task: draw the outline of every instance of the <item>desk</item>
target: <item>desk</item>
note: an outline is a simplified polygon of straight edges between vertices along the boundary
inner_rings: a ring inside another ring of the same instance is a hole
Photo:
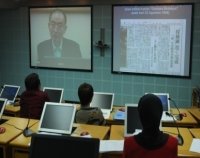
[[[123,106],[114,106],[112,110],[109,118],[107,119],[106,120],[106,124],[109,125],[124,125],[124,120],[115,120],[114,117],[115,114],[119,109],[124,108],[125,110],[125,107]]]
[[[9,145],[10,145],[12,152],[12,158],[28,158],[28,151],[29,145],[31,141],[31,137],[24,137],[22,133],[21,135],[20,135],[12,141],[11,141]],[[108,137],[108,133],[110,129],[110,127],[106,126],[97,126],[93,125],[79,124],[75,124],[73,125],[77,127],[76,129],[73,133],[72,136],[80,136],[80,133],[84,131],[85,131],[89,132],[92,137],[102,139],[106,139]],[[38,127],[39,123],[37,123],[30,128],[30,129],[35,132],[37,132]]]
[[[180,127],[197,127],[198,123],[195,119],[187,109],[180,108],[179,111],[180,109],[180,113],[185,113],[186,115],[186,117],[182,117],[184,118],[180,121],[178,121],[177,119],[176,124],[173,122],[163,122],[162,125],[163,126],[167,127],[172,126],[176,126],[178,125]],[[178,110],[173,108],[172,107],[171,112],[173,115],[179,114]]]
[[[185,158],[200,158],[200,154],[198,153],[190,152],[189,149],[193,138],[189,130],[190,129],[184,128],[179,128],[181,135],[183,136],[184,142],[183,146],[178,146],[178,157]],[[113,140],[120,140],[124,139],[124,126],[120,125],[113,125],[111,126],[110,139]],[[162,129],[165,133],[169,132],[170,135],[175,135],[171,133],[177,133],[177,129],[173,127],[163,127]],[[114,157],[113,155],[117,156],[115,157],[120,157],[121,155],[121,153],[111,153],[112,156],[110,157]]]
[[[196,119],[200,124],[200,108],[190,108],[188,109],[187,109]]]
[[[20,106],[6,105],[4,110],[4,114],[6,115],[18,117],[20,112]]]
[[[200,128],[191,128],[193,129],[189,129],[192,134],[195,138],[200,138]]]
[[[0,148],[2,152],[3,156],[0,155],[0,157],[6,158],[9,157],[8,145],[10,141],[11,141],[15,138],[22,133],[22,131],[27,125],[27,119],[22,118],[18,118],[14,117],[12,118],[11,118],[5,123],[1,125],[1,127],[5,127],[6,129],[5,133],[1,134],[0,135]],[[37,122],[37,120],[30,120],[29,126],[31,126]],[[18,128],[20,129],[17,129]]]
[[[163,121],[162,126],[169,127],[169,126],[172,127],[177,126],[177,125],[181,127],[197,127],[198,125],[198,123],[188,110],[189,109],[185,109],[181,108],[179,109],[181,113],[184,113],[188,116],[186,117],[182,117],[184,118],[180,121],[176,121],[176,125],[175,123],[170,121],[171,122],[164,122]],[[124,120],[115,120],[113,119],[114,117],[115,112],[120,108],[125,108],[122,106],[114,106],[109,119],[105,120],[107,121],[107,124],[114,125],[124,125]],[[178,110],[173,108],[171,109],[171,113],[175,115],[178,114]],[[200,118],[200,113],[199,116]]]

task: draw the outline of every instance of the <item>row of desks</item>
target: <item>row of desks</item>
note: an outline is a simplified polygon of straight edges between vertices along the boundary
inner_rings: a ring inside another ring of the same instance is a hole
[[[163,122],[162,126],[178,126],[176,125],[183,127],[198,127],[200,122],[200,109],[196,108],[189,108],[185,109],[181,108],[182,109],[179,109],[181,113],[187,114],[185,115],[187,116],[182,118],[184,119],[180,121],[176,121],[176,124],[174,124],[171,122]],[[107,119],[107,124],[111,125],[115,124],[116,125],[123,125],[124,123],[124,121],[122,120],[115,120],[114,117],[115,114],[118,109],[123,107],[119,107],[115,106],[112,111],[109,119]],[[13,116],[19,116],[20,106],[7,105],[5,108],[5,114],[7,114]],[[171,111],[172,114],[178,114],[178,110],[172,108]]]
[[[0,134],[0,147],[3,151],[3,158],[28,158],[28,152],[29,146],[31,139],[31,137],[24,137],[22,133],[22,131],[27,125],[28,120],[26,119],[14,117],[10,117],[9,120],[5,123],[0,126],[2,126],[6,128],[6,132],[2,134]],[[80,136],[81,132],[85,131],[89,132],[91,136],[95,138],[99,138],[101,140],[105,139],[118,140],[123,140],[124,138],[124,126],[122,125],[100,126],[81,124],[73,124],[78,128],[73,132],[72,136]],[[180,132],[183,137],[184,141],[184,145],[182,146],[178,146],[178,156],[184,158],[182,157],[193,158],[200,158],[200,153],[198,153],[190,152],[189,150],[193,137],[200,138],[200,128],[190,128],[192,129],[184,128],[179,128]],[[177,134],[177,129],[174,127],[163,127],[162,130],[167,133],[173,135]],[[105,153],[100,156],[102,157],[121,157],[122,153],[123,152],[111,152],[109,153]],[[29,125],[30,129],[36,132],[37,132],[38,124],[39,124],[39,120],[30,120],[30,124]]]
[[[168,127],[169,125],[170,127],[174,126],[185,127],[189,127],[193,128],[195,127],[199,127],[200,119],[200,109],[195,108],[185,109],[181,108],[179,109],[180,113],[184,113],[186,116],[187,117],[182,117],[184,118],[180,121],[177,120],[176,123],[172,122],[164,122],[163,121],[162,126]],[[124,125],[124,120],[116,120],[115,121],[114,116],[116,112],[119,108],[120,107],[114,107],[109,119],[107,119],[107,124],[112,125]],[[176,109],[171,109],[171,113],[175,115],[178,114],[178,110]]]
[[[6,132],[0,135],[0,148],[3,152],[3,158],[28,158],[28,150],[31,139],[30,137],[27,138],[23,136],[22,131],[27,125],[28,121],[29,120],[21,118],[15,117],[9,117],[4,116],[6,119],[10,120],[0,126],[6,127]],[[183,121],[176,121],[177,125],[172,122],[167,122],[163,123],[163,126],[171,126],[169,127],[163,127],[164,132],[170,132],[169,134],[173,133],[177,133],[177,129],[172,126],[177,126],[181,127],[180,132],[184,139],[184,145],[178,147],[178,157],[185,157],[200,158],[200,154],[195,153],[188,151],[191,144],[193,137],[200,138],[200,130],[199,126],[200,118],[200,109],[195,109],[180,109],[180,113],[185,113],[187,117],[183,117]],[[77,127],[72,136],[80,136],[81,132],[85,131],[89,132],[92,137],[101,139],[124,140],[124,127],[123,125],[124,121],[120,120],[113,120],[114,113],[117,109],[116,107],[111,114],[110,118],[107,121],[110,126],[99,126],[79,124],[73,124]],[[39,120],[31,120],[29,125],[31,129],[36,132],[38,127]],[[102,154],[101,157],[121,157],[121,153],[115,153],[110,153]],[[172,109],[172,113],[177,114],[179,113],[176,109]],[[13,108],[9,106],[10,110]],[[15,109],[16,111],[16,106]]]

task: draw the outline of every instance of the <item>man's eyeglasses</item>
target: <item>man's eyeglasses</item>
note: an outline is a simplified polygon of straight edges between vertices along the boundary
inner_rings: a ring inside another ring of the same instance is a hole
[[[49,25],[54,28],[57,26],[59,28],[61,28],[65,26],[63,25],[65,24],[61,23],[50,22]]]

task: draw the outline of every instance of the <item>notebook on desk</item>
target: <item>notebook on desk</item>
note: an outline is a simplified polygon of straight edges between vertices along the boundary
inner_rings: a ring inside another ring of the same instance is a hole
[[[13,104],[15,101],[17,95],[20,89],[20,86],[12,85],[7,85],[5,84],[2,89],[1,93],[0,94],[0,98],[6,98],[7,100],[7,104]]]
[[[111,110],[112,112],[114,97],[114,93],[97,92],[96,92],[94,92],[93,98],[91,103],[90,106],[93,107],[99,107],[101,110],[105,119],[108,119],[110,116]]]
[[[163,122],[170,122],[174,121],[172,117],[167,115],[166,116],[166,112],[170,113],[170,102],[168,98],[169,98],[169,93],[151,93],[159,97],[162,103],[163,108],[163,112],[161,120]]]
[[[2,117],[3,113],[7,102],[7,99],[3,98],[0,98],[0,124],[2,124],[8,120],[2,119]]]
[[[50,101],[50,102],[54,102],[61,103],[62,101],[64,89],[62,88],[56,88],[48,87],[44,87],[43,90],[45,92],[48,94]]]
[[[70,135],[74,129],[73,126],[74,119],[75,115],[76,108],[77,107],[72,104],[63,103],[45,102],[45,103],[40,120],[38,129],[39,133],[59,134],[66,134]]]

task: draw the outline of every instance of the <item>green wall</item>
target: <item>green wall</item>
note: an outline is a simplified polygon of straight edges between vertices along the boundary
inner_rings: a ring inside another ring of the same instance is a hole
[[[38,69],[31,69],[29,66],[29,44],[28,7],[22,7],[14,9],[0,9],[0,81],[0,85],[7,84],[16,84],[21,86],[20,94],[24,89],[24,79],[26,75],[32,72],[37,72],[40,76],[42,86],[63,87],[65,88],[64,99],[69,100],[78,101],[77,92],[78,86],[83,82],[87,82],[92,84],[95,91],[99,91],[114,92],[115,94],[114,105],[123,105],[126,103],[137,103],[140,97],[146,92],[168,92],[172,98],[176,101],[178,106],[183,107],[187,107],[191,106],[191,102],[192,88],[200,84],[200,67],[199,69],[200,61],[200,3],[195,3],[194,8],[193,24],[192,37],[193,35],[192,44],[192,62],[191,79],[175,78],[150,76],[134,75],[119,75],[111,73],[111,48],[107,49],[104,57],[101,57],[99,49],[94,46],[93,49],[93,72],[84,72],[60,70]],[[112,20],[111,10],[112,6],[110,5],[93,5],[93,43],[97,42],[100,37],[100,28],[105,28],[106,37],[105,38],[107,44],[111,46],[112,30],[111,26]]]

